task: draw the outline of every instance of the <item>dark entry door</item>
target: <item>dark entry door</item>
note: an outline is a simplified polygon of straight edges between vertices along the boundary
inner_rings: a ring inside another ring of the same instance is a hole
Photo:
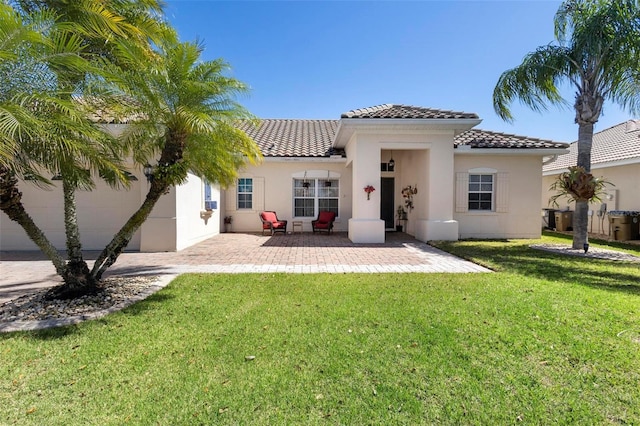
[[[395,197],[394,190],[394,178],[382,177],[381,180],[381,195],[380,218],[385,221],[385,229],[394,229],[394,201]]]

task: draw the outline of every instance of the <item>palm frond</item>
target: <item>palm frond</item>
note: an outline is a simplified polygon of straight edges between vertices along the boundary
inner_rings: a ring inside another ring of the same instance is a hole
[[[557,46],[548,45],[539,48],[534,52],[528,54],[520,65],[503,73],[500,77],[494,89],[493,98],[494,109],[499,116],[508,121],[514,120],[509,106],[516,98],[535,111],[542,111],[547,109],[547,104],[558,105],[566,105],[566,102],[559,93],[558,85],[562,78],[574,74],[574,68],[567,49]]]

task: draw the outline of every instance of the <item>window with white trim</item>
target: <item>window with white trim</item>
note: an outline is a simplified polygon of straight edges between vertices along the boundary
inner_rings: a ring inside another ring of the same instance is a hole
[[[293,195],[294,217],[316,217],[319,211],[329,211],[334,212],[338,217],[339,211],[339,179],[299,179],[293,178]]]
[[[205,180],[203,183],[204,183],[204,208],[210,210],[217,209],[217,201],[213,199],[213,189],[211,184]]]
[[[468,191],[468,210],[492,211],[494,208],[494,174],[469,174]]]
[[[237,184],[237,209],[253,209],[253,178],[239,178]]]

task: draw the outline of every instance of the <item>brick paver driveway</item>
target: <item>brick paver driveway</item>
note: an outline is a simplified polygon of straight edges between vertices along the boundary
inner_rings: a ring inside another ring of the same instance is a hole
[[[287,235],[263,236],[259,234],[226,233],[216,236],[179,252],[153,253],[123,253],[106,275],[173,275],[186,272],[219,272],[223,273],[270,272],[304,273],[325,272],[332,273],[355,272],[373,273],[398,272],[490,272],[485,268],[443,252],[401,233],[388,233],[385,244],[353,244],[345,233],[325,234],[300,233]],[[38,252],[6,252],[0,252],[0,303],[38,288],[51,286],[59,282],[52,264]],[[90,252],[85,255],[90,264],[97,252]]]

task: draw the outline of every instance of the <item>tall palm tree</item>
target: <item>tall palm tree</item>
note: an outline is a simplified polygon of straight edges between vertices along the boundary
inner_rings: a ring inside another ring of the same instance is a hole
[[[578,151],[577,166],[584,168],[585,173],[589,173],[591,168],[591,149],[595,122],[600,118],[605,100],[612,101],[635,114],[640,110],[640,4],[637,0],[565,0],[555,15],[555,35],[557,43],[539,47],[525,57],[520,65],[503,73],[494,88],[493,101],[495,111],[502,118],[508,121],[514,120],[508,105],[516,98],[535,111],[546,110],[547,105],[568,105],[567,101],[562,98],[558,87],[560,83],[568,81],[576,91],[573,106],[575,110],[575,122],[578,126]],[[588,200],[577,199],[574,217],[573,248],[580,249],[587,243],[588,209]]]
[[[147,217],[161,196],[173,186],[186,181],[188,171],[213,183],[230,184],[237,175],[237,169],[248,161],[255,162],[262,158],[255,142],[237,128],[238,121],[255,119],[234,99],[247,90],[244,84],[224,74],[229,66],[221,60],[200,61],[203,45],[197,42],[178,43],[170,40],[160,45],[157,60],[140,62],[135,46],[123,43],[119,54],[121,58],[128,57],[130,61],[128,68],[136,72],[115,72],[113,76],[120,75],[122,88],[141,118],[131,123],[123,136],[128,146],[134,147],[133,156],[138,164],[155,163],[150,188],[143,204],[131,217],[97,258],[91,273],[98,281],[107,269],[113,264]]]

